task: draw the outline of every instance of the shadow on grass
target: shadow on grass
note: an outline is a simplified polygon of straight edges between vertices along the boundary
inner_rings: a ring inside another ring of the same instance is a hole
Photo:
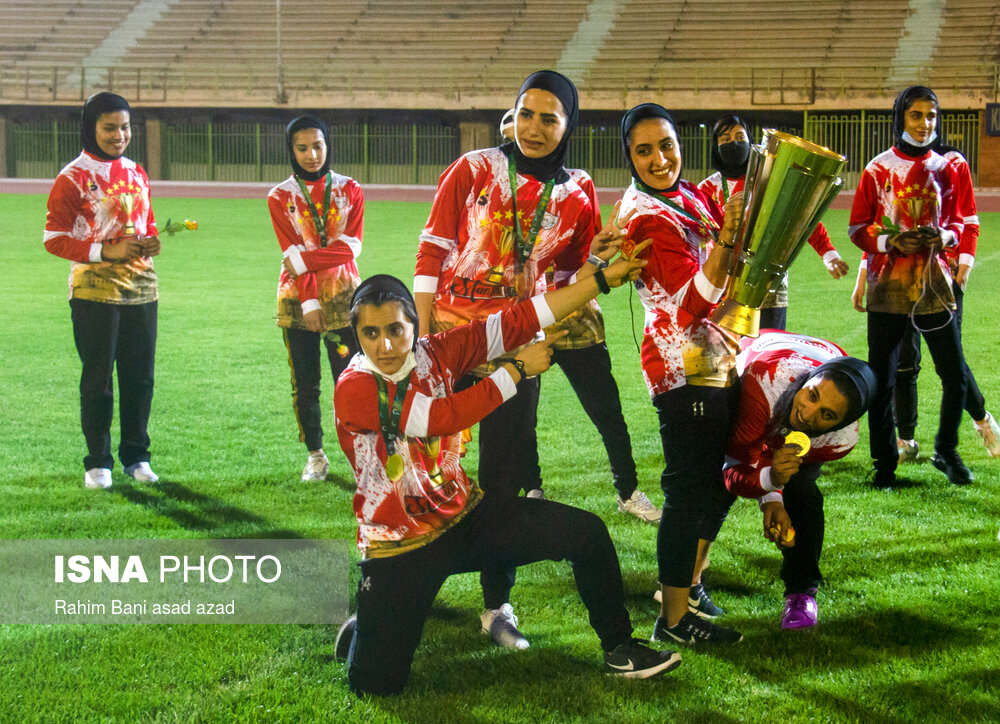
[[[158,483],[143,484],[141,488],[127,483],[117,484],[109,491],[132,503],[146,508],[155,514],[171,519],[183,528],[195,531],[217,531],[235,525],[249,525],[254,527],[253,538],[300,539],[304,537],[300,532],[275,527],[270,521],[256,514],[233,505],[221,499],[198,492],[181,484],[161,479]]]

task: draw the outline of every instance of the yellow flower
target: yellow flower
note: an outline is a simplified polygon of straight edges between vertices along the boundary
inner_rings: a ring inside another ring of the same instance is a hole
[[[189,230],[198,230],[198,221],[191,219],[186,219],[184,223],[185,228]]]

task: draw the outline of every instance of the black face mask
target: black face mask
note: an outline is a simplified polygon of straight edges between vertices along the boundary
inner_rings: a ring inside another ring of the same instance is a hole
[[[718,145],[718,153],[727,171],[741,171],[741,175],[745,172],[750,150],[750,143],[747,141],[734,141]]]

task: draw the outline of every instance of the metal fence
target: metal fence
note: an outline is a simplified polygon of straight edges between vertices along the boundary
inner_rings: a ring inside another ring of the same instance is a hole
[[[211,122],[162,125],[160,156],[163,177],[168,180],[241,181],[278,182],[290,173],[283,125],[276,123]],[[458,130],[451,125],[363,124],[331,126],[331,156],[333,168],[364,183],[403,184],[436,184],[440,173],[460,154]],[[833,114],[803,113],[802,125],[778,127],[837,151],[848,157],[844,188],[853,189],[867,161],[891,145],[890,114],[861,112]],[[51,178],[80,152],[78,123],[65,120],[9,124],[7,173],[16,177]],[[577,129],[571,143],[567,165],[588,170],[598,186],[624,188],[630,181],[621,149],[617,125],[584,125]],[[683,153],[683,177],[696,182],[710,175],[711,125],[691,122],[678,127]],[[945,140],[959,148],[970,162],[974,183],[978,178],[980,114],[976,113],[945,113],[941,125]],[[127,156],[145,165],[147,154],[145,126],[139,121],[133,125],[133,138]],[[754,140],[760,140],[761,127],[753,127]]]

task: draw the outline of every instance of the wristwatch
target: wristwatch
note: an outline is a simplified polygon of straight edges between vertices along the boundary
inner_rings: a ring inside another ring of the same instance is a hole
[[[606,268],[609,264],[609,262],[593,254],[590,254],[587,261],[594,266],[599,270]]]
[[[524,362],[517,358],[510,360],[510,362],[517,370],[520,376],[520,382],[527,378]]]

